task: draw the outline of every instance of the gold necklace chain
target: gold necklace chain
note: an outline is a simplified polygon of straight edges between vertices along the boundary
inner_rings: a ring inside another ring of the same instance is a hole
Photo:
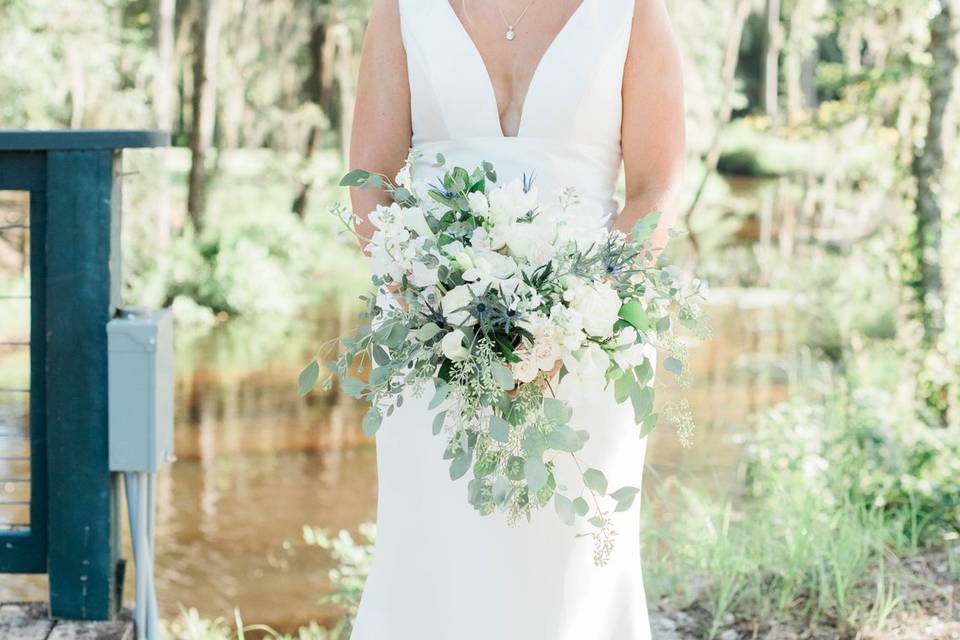
[[[527,13],[530,8],[535,4],[537,0],[531,0],[522,11],[518,17],[512,23],[508,21],[500,6],[499,2],[495,1],[495,5],[506,27],[505,38],[509,41],[513,41],[516,36],[515,28],[520,23]]]

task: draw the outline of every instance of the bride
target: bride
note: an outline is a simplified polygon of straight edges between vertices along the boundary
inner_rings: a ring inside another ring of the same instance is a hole
[[[684,137],[682,84],[679,59],[663,0],[375,0],[364,44],[352,138],[351,165],[392,176],[403,166],[410,148],[417,149],[415,176],[430,179],[444,170],[435,161],[441,153],[449,166],[471,167],[488,160],[496,166],[502,182],[532,174],[541,195],[571,184],[582,197],[615,212],[614,192],[623,164],[626,200],[613,225],[627,232],[639,218],[655,210],[664,214],[654,240],[665,244],[682,169]],[[641,640],[650,638],[639,553],[639,522],[632,511],[615,527],[620,537],[607,567],[593,565],[589,536],[578,537],[551,513],[536,512],[531,520],[510,528],[502,518],[481,518],[465,500],[466,479],[451,483],[443,457],[444,438],[431,436],[427,398],[410,398],[379,430],[376,442],[379,474],[378,539],[352,640]],[[612,485],[640,485],[646,442],[637,438],[630,406],[619,405],[601,388],[561,388],[559,392],[573,408],[572,427],[591,431],[583,456],[607,470]],[[391,203],[386,193],[354,189],[352,209],[360,214]],[[361,223],[361,235],[369,235],[369,222]]]

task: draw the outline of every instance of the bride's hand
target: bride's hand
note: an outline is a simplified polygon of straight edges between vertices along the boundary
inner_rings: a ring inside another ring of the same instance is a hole
[[[401,296],[397,295],[400,290],[400,283],[394,283],[387,286],[387,289],[401,309],[404,311],[408,311],[408,305],[404,299]]]

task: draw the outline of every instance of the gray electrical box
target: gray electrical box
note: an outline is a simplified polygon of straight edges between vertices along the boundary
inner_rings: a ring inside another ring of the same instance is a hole
[[[174,460],[173,445],[173,316],[169,309],[158,310],[129,307],[119,309],[116,317],[107,323],[109,362],[108,372],[109,390],[109,463],[111,471],[130,471],[155,472]]]

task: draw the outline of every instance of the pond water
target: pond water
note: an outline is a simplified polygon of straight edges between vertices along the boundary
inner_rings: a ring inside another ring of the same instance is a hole
[[[302,525],[352,530],[375,515],[376,482],[374,448],[358,429],[362,408],[335,391],[302,399],[296,393],[296,375],[320,340],[337,334],[350,315],[340,312],[341,319],[272,330],[224,325],[202,339],[180,343],[177,384],[176,463],[160,477],[158,485],[157,583],[163,617],[176,617],[179,606],[196,607],[206,616],[232,618],[233,607],[239,607],[244,619],[288,630],[310,619],[328,620],[335,612],[317,603],[328,587],[326,574],[330,564],[323,551],[302,543]],[[666,424],[651,435],[645,490],[652,491],[672,478],[722,491],[734,490],[739,454],[736,435],[749,426],[752,413],[786,397],[805,360],[793,341],[797,334],[794,310],[778,297],[755,292],[714,292],[708,310],[714,338],[690,349],[692,377],[688,388],[661,387],[657,397],[660,405],[687,398],[698,424],[694,448],[682,449]],[[0,599],[45,599],[45,579],[37,576],[0,576]],[[132,595],[132,576],[128,576],[126,595]]]

